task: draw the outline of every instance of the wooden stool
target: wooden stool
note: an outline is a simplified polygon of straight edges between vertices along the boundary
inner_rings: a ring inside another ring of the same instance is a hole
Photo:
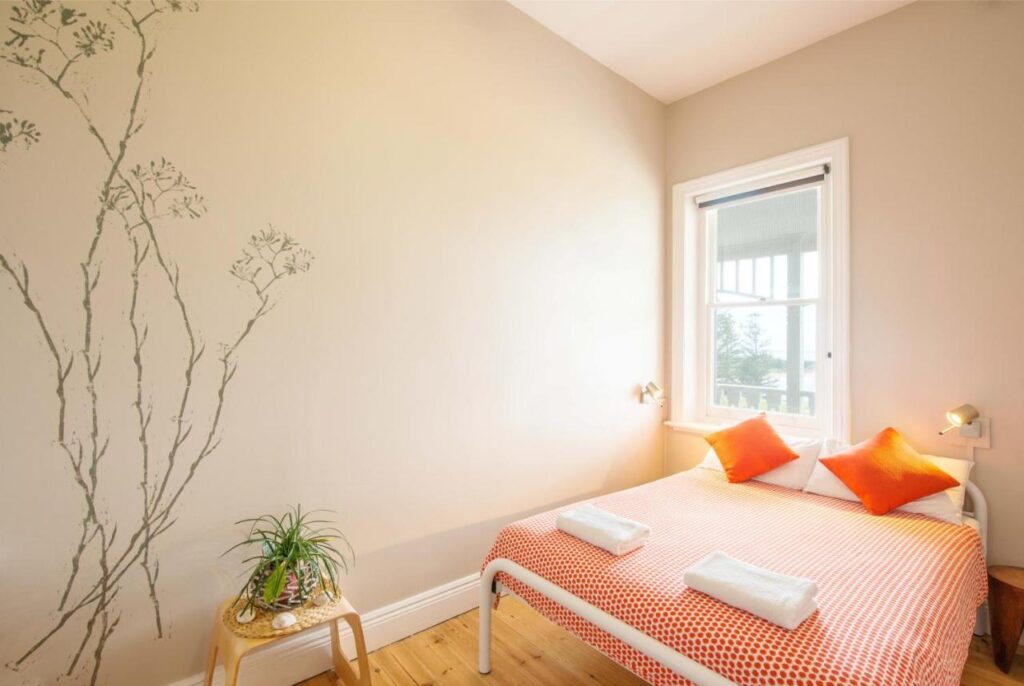
[[[991,610],[992,633],[995,662],[1003,672],[1009,673],[1024,626],[1024,569],[1010,566],[991,566],[988,571],[989,575],[989,603]]]
[[[322,622],[330,624],[333,665],[337,675],[346,686],[371,686],[371,677],[360,616],[343,596],[337,603],[337,611]],[[266,638],[247,638],[238,636],[224,624],[223,617],[228,608],[234,605],[237,599],[229,599],[220,605],[215,616],[205,675],[205,686],[211,686],[218,654],[222,653],[225,667],[225,686],[237,686],[241,659],[255,648],[296,635],[301,632]],[[339,622],[342,618],[348,623],[352,630],[356,648],[359,670],[358,675],[352,668],[340,645]]]

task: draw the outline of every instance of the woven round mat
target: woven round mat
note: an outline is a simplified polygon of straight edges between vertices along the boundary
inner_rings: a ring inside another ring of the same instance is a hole
[[[273,619],[279,612],[254,608],[255,617],[251,622],[243,624],[237,621],[237,614],[245,607],[245,598],[240,597],[225,610],[222,619],[226,627],[239,637],[248,638],[271,638],[295,633],[320,624],[337,616],[341,595],[333,592],[334,599],[322,606],[315,606],[311,600],[302,606],[289,610],[298,620],[294,625],[281,629],[274,629],[272,625]]]

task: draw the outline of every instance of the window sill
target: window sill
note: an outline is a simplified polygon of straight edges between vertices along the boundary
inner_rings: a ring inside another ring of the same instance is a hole
[[[726,425],[706,423],[694,422],[691,421],[685,422],[664,421],[664,425],[674,431],[703,436],[713,433],[725,427]]]
[[[681,422],[665,421],[664,425],[672,431],[694,435],[704,436],[726,428],[736,423],[737,419],[727,423],[717,423],[686,421]],[[792,438],[807,438],[824,439],[821,430],[786,426],[776,426],[777,430],[782,436]]]

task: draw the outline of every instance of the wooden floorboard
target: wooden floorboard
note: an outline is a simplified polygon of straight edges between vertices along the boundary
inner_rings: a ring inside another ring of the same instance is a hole
[[[643,686],[647,683],[602,655],[514,598],[504,598],[493,618],[492,674],[481,676],[475,669],[478,613],[474,610],[370,654],[373,686],[550,686],[573,685],[600,686]],[[1009,675],[1003,674],[992,662],[990,646],[986,639],[974,639],[961,682],[962,686],[1024,686],[1024,657],[1018,656]],[[296,686],[336,686],[340,683],[329,672],[308,680]]]

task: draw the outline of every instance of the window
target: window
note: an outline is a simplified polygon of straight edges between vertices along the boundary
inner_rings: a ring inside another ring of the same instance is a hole
[[[765,411],[776,426],[789,433],[848,439],[847,320],[847,199],[846,140],[841,140],[679,185],[674,190],[673,333],[671,426],[701,431]]]

